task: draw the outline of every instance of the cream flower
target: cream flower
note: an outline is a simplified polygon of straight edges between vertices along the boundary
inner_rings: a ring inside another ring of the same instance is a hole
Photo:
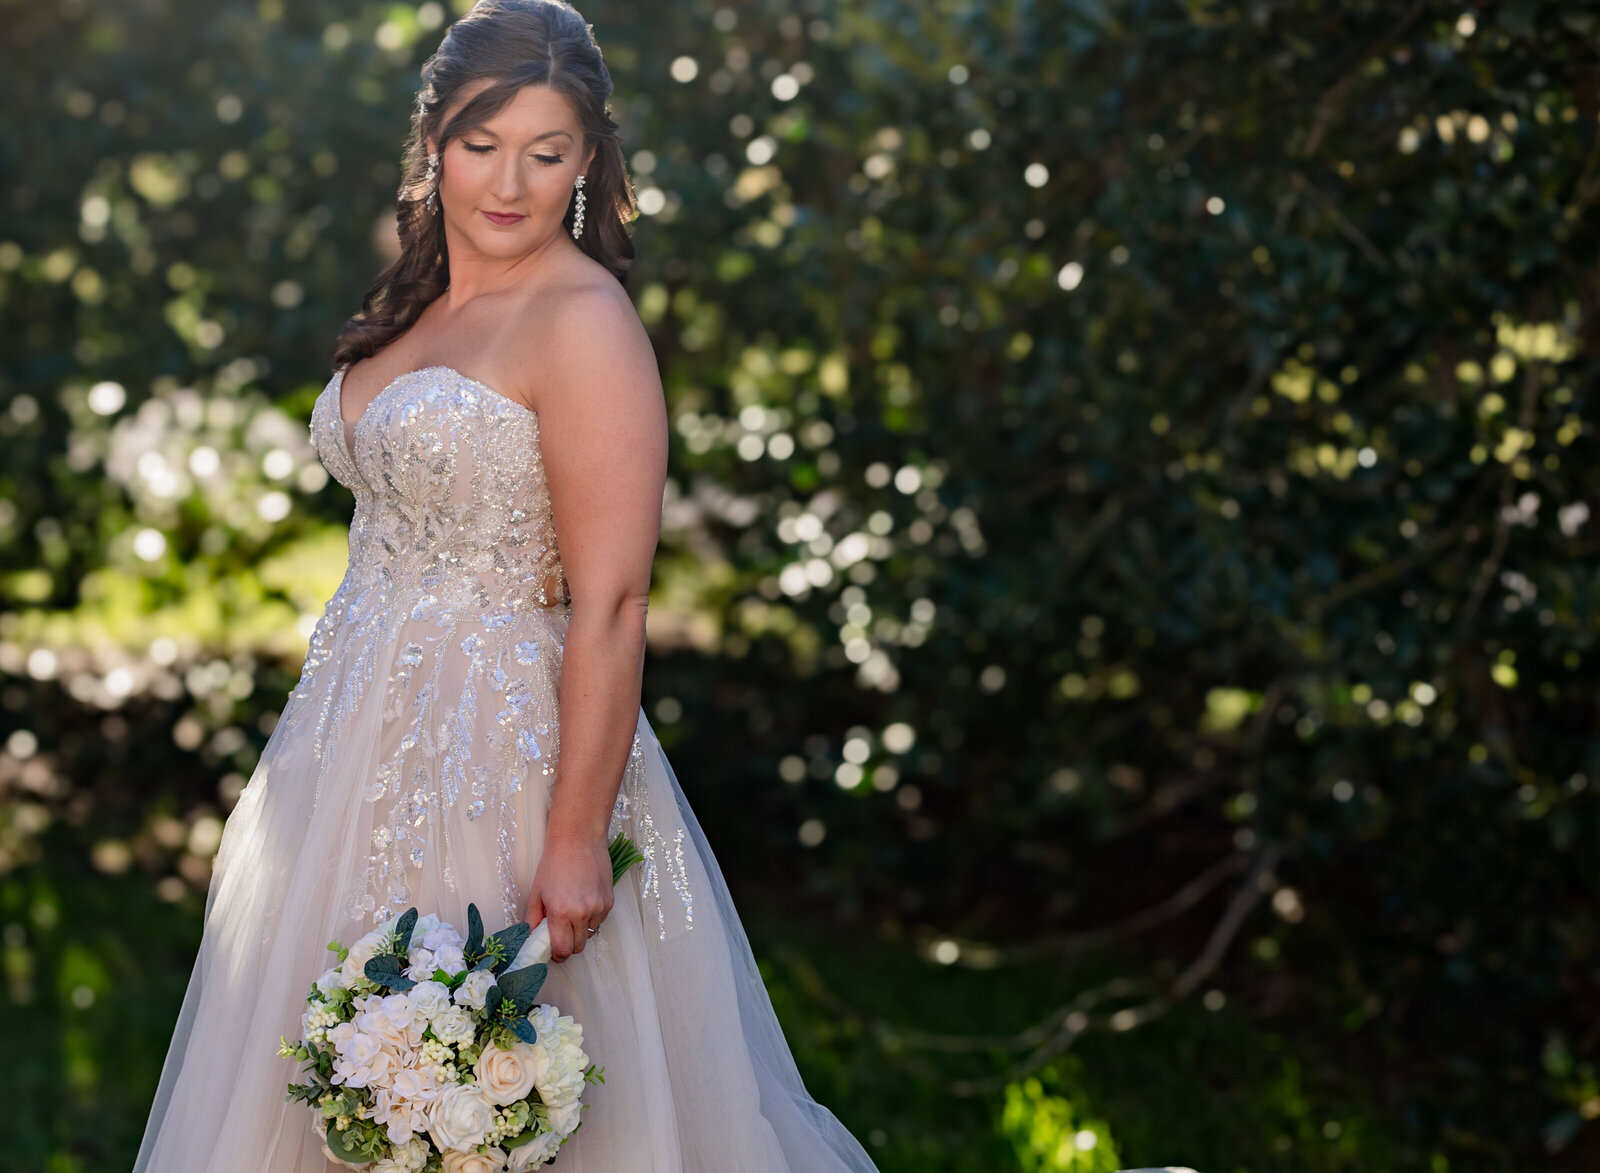
[[[400,1164],[405,1173],[420,1173],[427,1163],[433,1152],[432,1147],[427,1139],[419,1135],[412,1138],[406,1145],[392,1149],[391,1158]]]
[[[580,1113],[583,1106],[581,1101],[575,1099],[567,1103],[548,1108],[551,1130],[563,1137],[571,1135],[576,1129],[580,1121]]]
[[[393,1071],[389,1086],[376,1090],[372,1118],[375,1123],[385,1125],[389,1141],[396,1146],[406,1146],[414,1135],[428,1130],[426,1112],[429,1104],[440,1093],[431,1068],[407,1066]]]
[[[355,1031],[336,1044],[337,1055],[330,1081],[352,1087],[369,1087],[386,1079],[392,1065],[392,1057],[384,1048],[379,1038],[363,1031]]]
[[[527,1173],[544,1164],[550,1157],[555,1155],[560,1146],[561,1137],[551,1132],[544,1132],[534,1139],[509,1150],[509,1168],[512,1173]]]
[[[413,944],[409,951],[409,962],[404,971],[405,976],[419,982],[431,978],[436,968],[435,956],[431,950]]]
[[[458,1005],[472,1009],[484,1009],[485,997],[489,989],[497,984],[497,978],[489,968],[471,971],[454,992],[454,1000]]]
[[[443,1173],[503,1173],[508,1155],[499,1147],[491,1147],[485,1152],[481,1153],[474,1151],[448,1151],[443,1154],[442,1161]]]
[[[413,942],[439,928],[443,923],[437,913],[429,913],[419,916],[414,925],[412,935]],[[398,925],[398,917],[394,923]]]
[[[344,961],[339,968],[341,982],[347,988],[354,985],[356,980],[365,976],[365,964],[377,953],[378,939],[364,938],[351,947]]]
[[[420,932],[414,931],[413,940],[424,948],[436,952],[445,946],[463,947],[466,939],[450,925],[442,923],[437,927]]]
[[[462,1045],[472,1042],[476,1035],[476,1028],[470,1011],[460,1006],[452,1006],[442,1011],[432,1022],[432,1028],[436,1039],[448,1045]]]
[[[466,1084],[449,1084],[431,1103],[427,1112],[428,1130],[436,1148],[441,1152],[474,1148],[484,1142],[487,1134],[494,1124],[495,1107],[480,1087]]]
[[[421,982],[408,992],[412,999],[414,1017],[419,1017],[425,1022],[430,1021],[451,1004],[451,991],[442,983],[430,980]]]
[[[553,1051],[542,1042],[531,1045],[531,1061],[534,1067],[534,1082],[543,1103],[553,1108],[569,1103],[581,1097],[585,1082],[582,1070],[569,1060],[566,1053]]]
[[[583,1027],[571,1016],[558,1014],[555,1007],[543,1002],[530,1009],[529,1017],[533,1024],[539,1041],[554,1051],[557,1045],[563,1049],[582,1050]]]
[[[507,1105],[524,1098],[534,1086],[535,1070],[532,1045],[517,1041],[510,1050],[502,1049],[498,1044],[490,1043],[483,1051],[474,1067],[474,1074],[478,1083],[493,1102],[499,1105]]]
[[[444,969],[448,973],[452,975],[458,974],[466,968],[466,963],[461,945],[446,942],[434,950],[433,958],[435,967]]]
[[[399,1051],[421,1047],[427,1023],[418,1023],[413,1000],[409,991],[370,998],[364,1010],[353,1019],[364,1030],[378,1036],[389,1048]]]

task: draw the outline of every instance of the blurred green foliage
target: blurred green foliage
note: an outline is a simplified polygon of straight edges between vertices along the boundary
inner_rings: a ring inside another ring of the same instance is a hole
[[[1095,1121],[1121,1161],[1249,1171],[1583,1169],[1600,1146],[1596,1049],[1596,557],[1600,17],[1561,3],[862,0],[654,5],[599,0],[583,8],[604,47],[642,207],[631,292],[656,344],[675,432],[654,598],[646,705],[740,893],[798,940],[805,913],[842,925],[812,952],[851,967],[828,984],[781,965],[772,982],[809,1073],[889,1168],[1053,1168],[1033,1139]],[[131,1152],[188,961],[217,838],[297,670],[307,632],[342,571],[348,499],[315,462],[304,428],[339,326],[382,261],[416,68],[455,11],[443,5],[14,0],[4,7],[6,216],[0,239],[0,873],[7,1037],[22,1044],[4,1091],[21,1108],[23,1168],[106,1169]],[[126,1039],[94,1029],[114,989],[130,1003]],[[955,1023],[931,993],[970,977]]]

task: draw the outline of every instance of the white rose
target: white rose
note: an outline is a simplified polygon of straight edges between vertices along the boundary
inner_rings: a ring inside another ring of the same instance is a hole
[[[454,1000],[458,1005],[472,1009],[484,1009],[486,993],[493,986],[497,984],[496,976],[488,969],[471,971],[454,992]]]
[[[450,1084],[431,1102],[427,1112],[428,1131],[437,1149],[442,1152],[451,1149],[471,1149],[482,1143],[494,1123],[495,1107],[480,1087],[474,1085]]]
[[[542,920],[534,928],[508,967],[507,972],[524,968],[540,963],[549,963],[551,956],[550,933],[547,918]]]
[[[485,1152],[469,1151],[465,1152],[449,1151],[444,1153],[442,1159],[442,1173],[503,1173],[508,1155],[499,1147],[491,1147]]]
[[[526,1173],[544,1164],[550,1157],[555,1155],[560,1146],[561,1137],[551,1132],[543,1132],[534,1139],[509,1150],[509,1168],[512,1173]]]
[[[476,1028],[470,1011],[460,1006],[452,1006],[442,1011],[432,1022],[432,1029],[436,1038],[447,1045],[460,1045],[472,1042],[476,1034]]]
[[[451,1004],[451,991],[443,983],[429,980],[420,983],[408,992],[412,999],[414,1016],[426,1021],[430,1021]]]
[[[408,1166],[392,1158],[383,1158],[375,1162],[370,1168],[370,1173],[411,1173]]]
[[[581,1101],[574,1100],[565,1104],[549,1108],[549,1117],[551,1129],[562,1137],[570,1135],[577,1128],[582,1107]]]
[[[524,1098],[533,1087],[535,1073],[531,1045],[518,1041],[508,1051],[493,1043],[484,1049],[474,1067],[474,1075],[486,1094],[498,1105],[507,1105]]]
[[[340,966],[340,978],[345,987],[353,986],[358,978],[365,977],[365,965],[377,952],[377,942],[364,939],[351,947],[344,962]]]

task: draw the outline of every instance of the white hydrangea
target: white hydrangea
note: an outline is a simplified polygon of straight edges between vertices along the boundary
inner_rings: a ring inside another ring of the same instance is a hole
[[[560,1146],[562,1137],[550,1132],[543,1132],[533,1140],[519,1145],[509,1151],[509,1173],[524,1173],[536,1169],[556,1153]]]

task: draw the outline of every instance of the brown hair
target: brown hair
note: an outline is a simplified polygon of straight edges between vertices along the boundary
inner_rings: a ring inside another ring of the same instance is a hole
[[[423,80],[406,145],[396,206],[401,255],[376,277],[364,296],[361,310],[344,324],[334,344],[334,366],[340,368],[372,354],[403,333],[448,285],[448,255],[442,215],[423,207],[431,188],[425,180],[429,136],[436,138],[441,154],[447,141],[477,127],[506,106],[524,85],[545,85],[567,97],[581,124],[585,151],[594,144],[594,159],[585,172],[585,226],[578,245],[625,284],[634,255],[630,229],[636,206],[617,131],[607,101],[614,87],[589,23],[565,0],[479,0],[468,14],[456,21],[420,70]],[[465,84],[487,77],[495,80],[444,123],[443,112]],[[574,207],[570,203],[562,224],[570,231]]]

